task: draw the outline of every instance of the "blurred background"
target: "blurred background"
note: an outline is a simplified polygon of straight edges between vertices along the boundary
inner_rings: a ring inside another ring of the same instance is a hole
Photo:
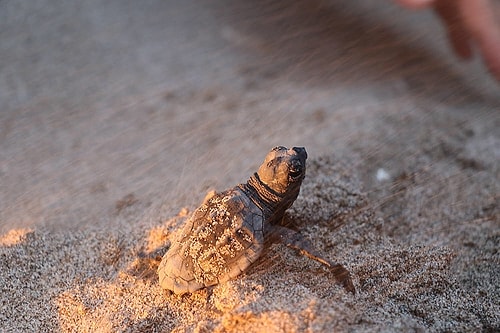
[[[497,186],[499,151],[499,89],[478,60],[467,64],[459,62],[449,49],[442,26],[430,11],[410,12],[387,1],[229,1],[101,0],[79,1],[42,0],[38,1],[0,1],[0,232],[19,227],[76,228],[89,225],[115,227],[121,223],[150,223],[175,213],[183,206],[192,207],[200,202],[208,188],[223,189],[246,180],[274,145],[306,146],[311,161],[327,154],[353,162],[367,192],[373,193],[374,204],[385,196],[382,182],[430,168],[439,176],[427,180],[445,179],[457,194],[472,184]],[[453,198],[456,210],[467,211],[467,192]],[[493,186],[485,195],[486,205],[498,202]],[[478,171],[452,182],[468,168]]]

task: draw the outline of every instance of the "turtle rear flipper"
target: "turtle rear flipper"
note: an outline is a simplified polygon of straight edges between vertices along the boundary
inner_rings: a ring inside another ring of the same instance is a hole
[[[348,291],[354,294],[356,291],[348,270],[343,265],[329,261],[323,257],[315,250],[313,245],[303,236],[299,233],[291,229],[277,225],[273,225],[271,240],[275,242],[281,242],[289,247],[299,251],[302,255],[319,262],[328,267],[334,275],[335,279]]]

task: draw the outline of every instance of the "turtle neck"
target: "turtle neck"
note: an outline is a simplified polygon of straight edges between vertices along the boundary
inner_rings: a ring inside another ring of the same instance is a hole
[[[282,217],[285,211],[293,202],[296,198],[298,194],[290,198],[286,197],[288,193],[282,194],[278,193],[261,181],[257,173],[250,177],[250,178],[246,184],[240,184],[239,186],[242,190],[251,200],[255,204],[263,211],[265,219],[272,223],[274,223]]]

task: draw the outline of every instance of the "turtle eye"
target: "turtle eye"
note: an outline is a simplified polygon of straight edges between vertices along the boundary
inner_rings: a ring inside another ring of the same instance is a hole
[[[294,179],[300,177],[302,173],[302,165],[300,162],[296,161],[294,161],[290,167],[289,172],[289,176]]]
[[[300,176],[301,175],[301,171],[300,170],[292,171],[294,170],[290,171],[289,175],[293,178],[296,178]]]
[[[283,146],[277,146],[273,148],[272,151],[276,151],[287,150],[287,148]]]

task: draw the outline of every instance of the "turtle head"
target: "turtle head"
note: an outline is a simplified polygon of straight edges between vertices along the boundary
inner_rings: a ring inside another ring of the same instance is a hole
[[[305,148],[301,147],[294,147],[290,149],[282,146],[277,146],[268,153],[263,163],[259,168],[257,173],[261,181],[271,189],[279,194],[298,193],[301,183],[305,176],[307,154]]]

